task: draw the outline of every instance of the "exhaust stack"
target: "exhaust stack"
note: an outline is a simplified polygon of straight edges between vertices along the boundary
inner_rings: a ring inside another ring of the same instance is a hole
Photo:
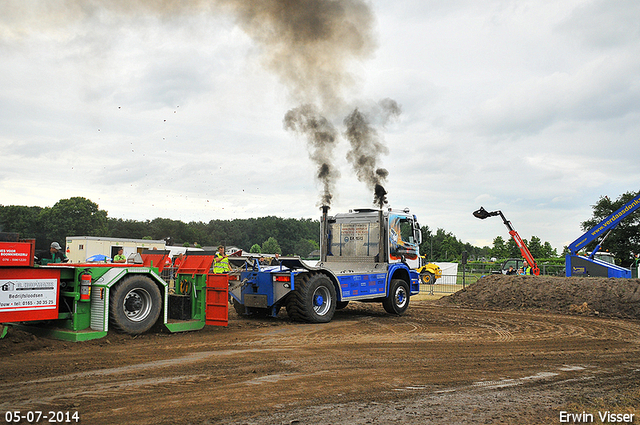
[[[321,227],[320,244],[320,248],[321,252],[320,257],[320,261],[324,263],[327,261],[328,247],[329,242],[328,239],[328,214],[329,206],[324,205],[321,207],[322,211]]]
[[[381,206],[379,213],[379,251],[378,258],[376,262],[386,262],[385,236],[384,215],[383,211]]]

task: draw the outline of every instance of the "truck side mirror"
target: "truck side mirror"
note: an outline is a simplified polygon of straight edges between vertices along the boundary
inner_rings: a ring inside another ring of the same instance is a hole
[[[414,237],[416,241],[416,242],[419,246],[422,242],[422,234],[419,223],[416,220],[414,223]]]

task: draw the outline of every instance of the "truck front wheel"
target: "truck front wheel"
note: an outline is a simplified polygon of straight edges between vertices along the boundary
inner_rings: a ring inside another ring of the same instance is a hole
[[[398,279],[393,279],[390,283],[390,290],[388,296],[384,300],[382,304],[386,312],[397,315],[402,315],[407,309],[409,305],[409,300],[410,294],[408,285],[404,280]]]
[[[286,307],[288,316],[295,320],[316,323],[326,323],[331,321],[336,309],[336,303],[337,299],[335,289],[330,279],[326,276],[322,274],[316,274],[311,276],[305,275],[300,281],[296,282],[296,289],[289,296]]]
[[[132,276],[123,280],[114,287],[110,294],[110,322],[113,327],[122,332],[130,334],[139,334],[148,331],[156,322],[160,316],[161,308],[161,293],[157,285],[149,278],[145,276]]]

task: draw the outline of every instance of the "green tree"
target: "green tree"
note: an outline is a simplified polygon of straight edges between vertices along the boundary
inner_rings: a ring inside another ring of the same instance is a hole
[[[108,218],[107,219],[108,230],[106,236],[117,238],[134,239],[140,239],[150,234],[150,230],[149,221],[140,221],[125,219]],[[149,239],[153,239],[150,236]]]
[[[540,258],[553,258],[558,257],[557,251],[556,249],[552,247],[550,243],[546,241],[543,246],[543,254]]]
[[[426,261],[433,261],[435,260],[433,252],[433,247],[434,237],[431,230],[428,226],[421,226],[422,238],[422,242],[420,245],[420,254],[426,256]]]
[[[20,238],[32,239],[36,239],[37,249],[43,249],[48,246],[41,216],[43,208],[39,207],[15,206],[0,206],[0,231],[14,233],[18,233]]]
[[[603,243],[601,249],[606,250],[613,253],[618,263],[628,267],[632,262],[633,254],[640,253],[640,209],[637,210],[625,217],[609,235]],[[632,200],[640,194],[640,191],[636,192],[627,192],[621,195],[613,202],[608,196],[602,196],[599,200],[593,207],[593,214],[591,218],[581,223],[582,230],[587,231]],[[587,245],[586,250],[591,252],[602,239],[600,238]]]
[[[261,253],[261,249],[260,245],[256,244],[253,244],[250,249],[250,253]]]
[[[262,245],[261,249],[262,253],[269,254],[282,254],[282,251],[280,246],[277,241],[274,237],[269,237]]]
[[[508,257],[508,251],[503,238],[500,236],[496,236],[493,241],[493,247],[491,250],[491,254],[493,258],[500,259],[504,259]]]
[[[67,199],[62,199],[49,209],[44,209],[41,215],[47,237],[50,241],[56,241],[64,246],[67,236],[102,236],[106,235],[108,229],[107,222],[107,212],[99,209],[97,204],[83,197],[75,197]]]
[[[507,241],[506,245],[507,253],[507,257],[505,258],[521,258],[522,256],[520,249],[517,244],[513,238],[511,238]],[[525,245],[528,245],[527,241],[528,240],[524,239],[522,240]]]
[[[300,256],[304,258],[308,257],[308,254],[314,251],[319,249],[319,244],[313,240],[307,239],[299,239],[297,243],[294,246],[292,253],[296,255]]]
[[[544,258],[543,246],[541,241],[540,238],[536,237],[537,236],[532,236],[530,242],[526,245],[534,259],[543,258]]]
[[[149,228],[152,237],[156,240],[162,240],[170,236],[175,243],[182,243],[197,239],[194,227],[188,225],[188,224],[181,221],[164,218],[156,218],[149,223]]]

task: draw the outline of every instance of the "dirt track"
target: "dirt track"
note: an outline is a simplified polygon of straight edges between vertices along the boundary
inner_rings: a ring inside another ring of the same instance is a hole
[[[276,319],[255,321],[238,318],[231,308],[228,328],[208,327],[199,332],[176,334],[147,334],[134,338],[116,333],[97,341],[74,343],[40,339],[13,329],[0,343],[0,411],[77,411],[84,424],[209,424],[314,424],[535,423],[558,424],[560,411],[596,413],[600,411],[635,414],[634,423],[640,423],[640,320],[528,311],[491,311],[450,305],[446,302],[414,301],[403,317],[388,316],[379,304],[354,304],[338,312],[331,323],[324,325],[292,323],[283,315]]]

